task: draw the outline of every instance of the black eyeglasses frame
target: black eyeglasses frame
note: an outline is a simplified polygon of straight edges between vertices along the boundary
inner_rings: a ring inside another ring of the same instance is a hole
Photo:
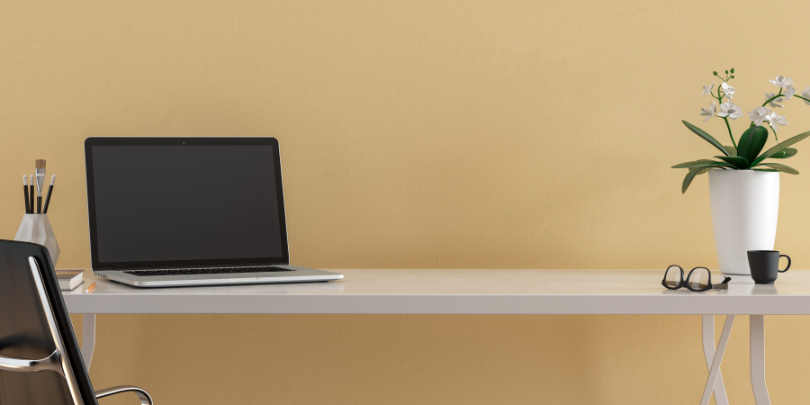
[[[707,268],[702,266],[693,268],[684,280],[684,271],[681,266],[673,264],[666,268],[664,277],[662,281],[662,285],[669,290],[677,290],[684,287],[693,292],[704,292],[713,289],[724,290],[728,290],[728,282],[732,279],[726,276],[722,283],[715,285],[711,283],[711,271]],[[708,281],[706,287],[702,289],[695,289],[691,287],[689,281],[693,273],[696,269],[705,269],[708,274]],[[666,277],[668,270],[673,267],[677,267],[680,271],[680,281],[677,287],[671,287],[666,284]]]

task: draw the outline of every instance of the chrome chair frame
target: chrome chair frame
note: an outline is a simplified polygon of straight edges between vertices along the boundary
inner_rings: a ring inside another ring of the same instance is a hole
[[[43,283],[40,267],[34,257],[29,256],[28,261],[48,326],[56,348],[53,353],[43,359],[22,359],[4,356],[0,356],[0,369],[14,372],[33,373],[48,370],[53,371],[64,377],[75,405],[85,405],[83,400],[66,351],[52,308]],[[142,405],[153,405],[153,401],[148,393],[139,387],[131,386],[119,386],[95,391],[96,399],[126,392],[134,392],[138,397]]]

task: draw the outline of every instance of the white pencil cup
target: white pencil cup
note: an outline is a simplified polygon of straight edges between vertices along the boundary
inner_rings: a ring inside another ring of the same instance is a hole
[[[16,241],[30,242],[42,245],[48,249],[54,267],[60,254],[60,249],[48,218],[47,214],[24,214],[24,216],[15,238]]]

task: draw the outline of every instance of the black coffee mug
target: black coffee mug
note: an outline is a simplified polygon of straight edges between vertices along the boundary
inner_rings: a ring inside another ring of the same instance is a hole
[[[780,255],[780,251],[764,250],[750,250],[747,252],[751,276],[757,284],[773,284],[779,273],[785,272],[790,268],[791,260],[789,256],[785,255]],[[788,259],[787,267],[783,270],[778,270],[779,260],[782,256]]]

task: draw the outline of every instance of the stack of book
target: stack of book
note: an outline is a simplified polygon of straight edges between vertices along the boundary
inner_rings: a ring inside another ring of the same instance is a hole
[[[83,270],[55,270],[55,271],[61,291],[71,291],[75,289],[79,286],[83,284]]]

